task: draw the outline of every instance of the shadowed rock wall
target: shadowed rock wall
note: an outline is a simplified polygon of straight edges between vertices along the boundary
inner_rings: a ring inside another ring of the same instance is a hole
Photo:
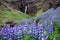
[[[59,5],[60,7],[60,0],[0,0],[0,7],[3,3],[3,5],[7,6],[7,5],[11,7],[12,8],[19,10],[23,12],[25,12],[25,6],[29,7],[27,9],[27,14],[33,15],[34,14],[38,11],[37,10],[43,9],[43,11],[49,10],[48,9],[53,7],[54,8],[58,7]]]

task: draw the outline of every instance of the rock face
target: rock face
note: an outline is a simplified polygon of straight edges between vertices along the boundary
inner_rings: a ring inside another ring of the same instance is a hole
[[[25,6],[27,6],[27,14],[33,14],[34,12],[34,15],[37,11],[38,10],[42,9],[42,7],[44,11],[52,7],[55,8],[59,6],[60,6],[60,0],[0,0],[0,7],[3,3],[4,6],[8,6],[21,11],[24,12],[25,12]]]
[[[20,0],[0,0],[0,5],[1,3],[0,7],[2,5],[11,7],[15,9],[19,10],[20,4]]]

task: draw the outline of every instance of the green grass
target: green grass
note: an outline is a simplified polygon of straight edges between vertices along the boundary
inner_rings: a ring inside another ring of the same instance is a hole
[[[0,25],[5,23],[5,22],[9,20],[13,20],[15,22],[19,21],[26,18],[30,18],[30,16],[21,12],[15,11],[14,11],[2,10],[4,11],[0,10]]]
[[[6,10],[0,10],[0,25],[3,25],[6,21],[13,20],[15,22],[28,18],[32,18],[30,17],[34,18],[39,15],[42,15],[43,11],[41,10],[36,13],[36,15],[31,16],[24,13],[13,10],[14,11]]]

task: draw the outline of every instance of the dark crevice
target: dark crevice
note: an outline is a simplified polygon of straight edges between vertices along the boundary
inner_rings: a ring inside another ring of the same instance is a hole
[[[0,3],[0,7],[2,5],[1,1]]]

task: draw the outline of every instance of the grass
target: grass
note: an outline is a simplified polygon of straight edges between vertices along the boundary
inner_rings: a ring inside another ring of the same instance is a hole
[[[9,20],[13,20],[15,22],[19,21],[26,18],[30,18],[30,16],[21,12],[15,11],[14,11],[2,10],[4,11],[0,10],[0,25],[5,23],[5,22]]]
[[[35,14],[37,15],[31,16],[24,13],[13,10],[14,11],[6,10],[0,10],[0,25],[3,25],[6,21],[13,20],[15,22],[28,18],[32,18],[30,17],[35,18],[37,16],[42,15],[43,11],[41,10],[40,10]]]

